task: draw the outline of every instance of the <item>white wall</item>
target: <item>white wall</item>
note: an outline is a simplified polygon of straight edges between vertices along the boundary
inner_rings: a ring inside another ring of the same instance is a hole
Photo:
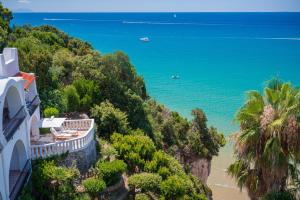
[[[14,135],[10,141],[6,141],[5,137],[3,135],[2,121],[4,102],[5,98],[8,93],[12,95],[8,102],[15,113],[18,110],[20,105],[25,105],[25,96],[23,86],[23,82],[21,78],[9,78],[7,79],[0,79],[0,139],[4,147],[0,155],[0,191],[2,195],[3,200],[9,200],[9,174],[10,166],[11,162],[17,165],[16,166],[23,167],[28,159],[30,158],[30,146],[29,142],[30,140],[28,130],[28,126],[29,116],[27,112],[27,117],[14,134]],[[16,151],[22,156],[17,160],[12,160],[12,154],[15,146],[18,141],[19,145]],[[24,148],[21,148],[21,142],[24,146]]]
[[[15,75],[19,72],[18,53],[16,48],[4,48],[3,53],[4,54],[0,54],[0,77],[10,77]]]

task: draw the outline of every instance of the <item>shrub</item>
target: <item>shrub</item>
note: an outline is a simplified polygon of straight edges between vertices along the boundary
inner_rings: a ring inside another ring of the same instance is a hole
[[[282,192],[272,192],[265,195],[262,199],[263,200],[296,200],[296,198],[289,192],[286,191]]]
[[[120,180],[122,173],[124,173],[126,171],[127,165],[121,160],[115,160],[111,162],[101,162],[97,163],[97,168],[100,174],[100,175],[104,180],[108,187],[116,183]]]
[[[134,172],[140,169],[143,169],[146,161],[151,159],[153,154],[155,151],[155,147],[153,142],[148,136],[142,135],[125,135],[125,136],[116,133],[112,135],[111,139],[113,147],[118,151],[118,155],[126,162],[130,171],[130,172]]]
[[[82,183],[86,191],[90,196],[90,197],[94,199],[98,196],[99,196],[99,193],[103,191],[106,187],[106,186],[105,182],[101,179],[95,177],[91,177],[83,181]]]
[[[184,196],[187,192],[190,187],[188,182],[182,177],[176,175],[166,178],[168,179],[164,181],[160,184],[160,188],[163,195],[165,197],[168,199],[178,199]]]
[[[54,117],[58,117],[59,115],[59,110],[57,108],[53,107],[47,107],[44,111],[44,117],[48,118],[54,116]]]
[[[180,175],[184,174],[183,168],[182,167],[179,162],[175,158],[160,150],[161,151],[156,151],[153,155],[153,157],[151,161],[147,161],[144,168],[145,171],[156,173],[159,173],[164,179],[171,175],[178,174],[176,175]]]
[[[142,194],[138,194],[135,196],[135,200],[150,200],[150,199],[147,194],[146,194],[140,193]]]
[[[73,112],[78,110],[80,103],[80,98],[75,87],[73,85],[69,85],[65,87],[64,92],[64,96],[66,100],[67,104],[67,111],[69,112]]]
[[[76,194],[73,182],[79,176],[79,171],[75,168],[69,168],[56,166],[55,160],[46,159],[48,160],[36,160],[33,165],[32,176],[32,184],[34,191],[38,191],[36,199],[74,199]]]
[[[137,189],[135,188],[141,189],[142,192],[152,191],[154,192],[159,190],[159,185],[162,180],[162,179],[158,174],[150,173],[142,173],[138,174],[135,174],[129,177],[128,182],[129,187],[133,190]]]
[[[98,130],[100,134],[108,139],[113,132],[123,133],[123,134],[127,132],[128,130],[128,126],[127,115],[123,112],[117,108],[115,108],[113,104],[112,105],[109,101],[105,101],[91,109],[92,118],[93,116],[98,126]]]

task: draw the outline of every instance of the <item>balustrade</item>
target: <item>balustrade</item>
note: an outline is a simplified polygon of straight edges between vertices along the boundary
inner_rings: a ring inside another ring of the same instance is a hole
[[[74,138],[67,140],[50,143],[41,145],[31,145],[31,153],[32,159],[41,158],[43,158],[54,155],[59,155],[63,153],[70,152],[74,152],[78,151],[87,147],[94,138],[94,120],[90,119],[86,119],[88,120],[66,120],[63,125],[63,128],[67,130],[78,130],[82,131],[86,130],[86,133],[80,137]]]

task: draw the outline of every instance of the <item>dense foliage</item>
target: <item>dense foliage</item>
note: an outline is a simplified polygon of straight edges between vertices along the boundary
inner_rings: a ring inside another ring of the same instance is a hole
[[[32,175],[33,191],[37,199],[59,199],[70,200],[75,198],[77,194],[76,194],[74,185],[74,181],[79,175],[79,171],[75,168],[58,167],[56,162],[53,160],[38,160],[34,162],[32,171],[33,171]]]
[[[134,190],[139,189],[142,191],[140,192],[146,192],[151,191],[155,192],[159,190],[159,186],[162,180],[162,179],[158,174],[148,173],[138,173],[140,174],[135,174],[129,177],[128,182],[129,187],[134,191]]]
[[[251,199],[258,199],[267,193],[279,193],[294,188],[298,187],[300,171],[299,172],[300,152],[300,91],[288,83],[284,83],[276,79],[271,81],[269,85],[264,90],[264,96],[256,91],[249,92],[247,100],[243,107],[237,113],[237,120],[240,124],[240,131],[236,136],[236,151],[237,159],[228,169],[229,173],[236,178],[240,187],[246,187]],[[270,199],[268,196],[266,199]]]
[[[155,150],[155,146],[151,139],[148,137],[144,135],[127,135],[123,136],[120,134],[114,133],[111,138],[113,147],[117,150],[121,159],[125,160],[131,173],[138,172],[142,169],[143,169],[145,164],[147,160],[151,158]]]
[[[121,160],[116,160],[109,162],[105,161],[101,161],[97,163],[97,169],[99,174],[103,179],[107,185],[108,186],[110,186],[117,183],[120,179],[121,175],[126,171],[127,165]]]
[[[9,29],[10,20],[12,19],[12,13],[8,9],[3,7],[0,1],[0,52],[6,46],[8,37]]]
[[[100,135],[108,139],[110,135],[115,132],[121,133],[125,133],[129,130],[128,125],[127,115],[119,109],[114,107],[115,106],[108,101],[105,101],[100,104],[93,107],[91,111],[91,115],[95,120],[98,125],[99,123],[98,129],[102,134]]]
[[[89,194],[92,199],[96,199],[99,195],[106,187],[106,185],[104,181],[103,180],[96,177],[92,177],[83,181],[82,183],[84,187],[86,192]]]

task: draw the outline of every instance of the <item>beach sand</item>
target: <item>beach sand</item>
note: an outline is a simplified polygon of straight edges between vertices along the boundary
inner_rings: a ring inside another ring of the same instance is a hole
[[[226,170],[229,165],[234,161],[233,153],[233,149],[231,144],[229,144],[222,148],[221,150],[218,157],[214,157],[212,161],[211,173],[208,179],[208,186],[212,189],[213,195],[213,200],[249,200],[249,198],[245,189],[244,188],[241,192],[236,183],[234,179],[227,175]]]

